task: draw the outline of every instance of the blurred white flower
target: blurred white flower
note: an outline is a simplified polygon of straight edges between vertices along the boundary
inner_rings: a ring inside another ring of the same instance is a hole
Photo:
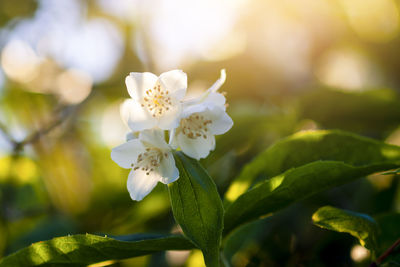
[[[128,177],[127,187],[132,199],[138,201],[142,200],[145,196],[151,192],[158,182],[166,184],[173,182],[179,178],[179,172],[175,165],[175,161],[172,154],[171,149],[164,139],[164,135],[163,131],[157,130],[145,130],[140,133],[138,138],[129,140],[129,141],[113,149],[111,153],[111,157],[121,168],[130,168],[132,169]]]
[[[164,130],[170,130],[179,126],[179,117],[181,110],[181,101],[184,97],[186,93],[187,83],[187,76],[182,70],[173,70],[161,74],[159,77],[149,72],[140,73],[132,72],[126,79],[127,88],[131,99],[126,100],[121,107],[121,115],[124,121],[126,122],[133,132],[140,131],[157,127]]]

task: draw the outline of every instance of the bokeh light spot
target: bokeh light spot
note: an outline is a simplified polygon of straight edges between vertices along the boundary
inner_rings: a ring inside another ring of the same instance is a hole
[[[357,262],[361,262],[368,258],[370,254],[368,250],[362,246],[360,245],[354,245],[351,250],[350,255],[353,261]]]
[[[124,138],[129,129],[122,121],[120,115],[120,107],[121,101],[112,104],[106,108],[103,114],[101,125],[101,136],[105,144],[109,147],[114,147],[121,144],[121,143],[126,142]]]
[[[399,12],[394,0],[341,0],[342,5],[348,18],[350,24],[353,29],[358,35],[366,40],[376,42],[385,42],[394,38],[399,33]]]
[[[378,79],[378,73],[374,72],[374,68],[367,58],[361,53],[353,49],[339,48],[328,52],[322,57],[319,66],[316,70],[316,74],[321,82],[327,85],[347,91],[361,91],[366,89],[366,87],[370,87],[376,83]]]
[[[60,74],[57,79],[57,86],[58,90],[57,92],[62,102],[69,104],[75,104],[79,103],[85,99],[90,93],[92,88],[92,80],[90,76],[86,73],[78,70],[72,69],[65,71]]]
[[[26,43],[22,41],[18,40],[12,40],[6,45],[2,51],[1,56],[1,64],[4,71],[7,76],[15,81],[27,83],[32,80],[37,76],[38,72],[38,67],[40,62],[39,58],[30,46]]]

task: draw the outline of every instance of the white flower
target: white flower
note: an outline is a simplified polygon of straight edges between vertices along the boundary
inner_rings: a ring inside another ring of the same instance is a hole
[[[124,121],[126,122],[133,132],[140,131],[157,127],[164,130],[170,130],[177,127],[179,123],[179,115],[181,111],[181,101],[184,97],[186,93],[187,83],[187,76],[182,70],[173,70],[161,74],[159,77],[149,72],[140,73],[132,72],[126,78],[126,84],[131,99],[126,100],[121,107],[121,115]]]
[[[171,145],[175,148],[181,147],[179,148],[187,155],[198,160],[207,156],[211,150],[214,150],[215,146],[215,135],[219,135],[225,133],[234,125],[232,120],[223,109],[217,106],[209,106],[200,104],[189,107],[185,110],[183,112],[179,127],[171,132]]]
[[[179,148],[187,155],[198,160],[207,156],[211,150],[214,150],[215,146],[215,135],[219,135],[225,133],[234,125],[232,120],[225,111],[225,97],[221,94],[216,92],[224,82],[226,77],[224,69],[222,70],[220,79],[201,96],[192,100],[186,101],[180,118],[179,126],[171,132],[170,143],[172,147]]]
[[[159,182],[166,184],[173,182],[179,178],[179,172],[175,165],[175,161],[172,154],[171,149],[164,139],[164,135],[163,131],[157,130],[146,130],[139,133],[139,137],[136,139],[132,139],[125,143],[113,149],[111,153],[111,157],[120,167],[132,169],[128,177],[127,187],[131,197],[134,200],[142,200],[156,185]]]

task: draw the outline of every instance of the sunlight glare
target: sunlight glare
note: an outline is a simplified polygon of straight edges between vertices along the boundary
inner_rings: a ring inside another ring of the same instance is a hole
[[[338,49],[330,51],[322,57],[319,66],[316,71],[316,74],[320,81],[327,85],[347,91],[363,91],[366,87],[370,87],[375,84],[378,79],[377,74],[374,70],[373,67],[366,57],[360,53],[351,49]]]
[[[398,8],[393,0],[340,0],[341,3],[346,13],[350,24],[353,29],[358,35],[366,40],[376,42],[386,42],[391,40],[397,36],[399,31],[399,13]]]
[[[214,47],[225,47],[224,42],[231,33],[234,26],[238,18],[238,14],[240,9],[246,1],[240,0],[212,0],[194,1],[180,0],[160,1],[147,1],[146,11],[152,11],[148,13],[148,20],[149,34],[152,41],[152,51],[157,64],[161,69],[165,69],[178,66],[202,57]],[[243,40],[238,40],[234,51],[240,50],[243,45]],[[232,50],[228,54],[234,54]],[[216,49],[213,54],[217,54]]]
[[[92,19],[74,30],[68,38],[65,49],[62,54],[61,52],[58,56],[66,66],[82,70],[91,75],[92,79],[96,82],[104,81],[106,79],[110,77],[124,50],[122,37],[120,31],[112,24],[108,21],[101,19]]]
[[[249,38],[251,43],[249,45],[253,53],[253,57],[261,63],[266,65],[270,70],[291,80],[300,80],[306,78],[310,73],[311,69],[310,60],[310,55],[313,43],[312,36],[306,24],[296,16],[292,16],[292,11],[280,2],[269,2],[262,3],[252,16],[257,19],[248,21],[253,25],[256,23],[257,27],[252,27]]]
[[[101,125],[101,136],[104,143],[109,147],[114,147],[126,141],[124,137],[129,132],[129,128],[122,121],[120,115],[120,107],[121,101],[117,101],[106,108],[103,114]]]
[[[23,20],[17,23],[12,33],[8,38],[13,39],[19,39],[31,44],[33,49],[37,52],[39,56],[45,58],[49,57],[56,61],[62,68],[72,68],[82,70],[89,74],[95,83],[101,82],[109,78],[112,74],[124,50],[124,44],[122,34],[118,27],[112,21],[101,18],[87,18],[87,5],[84,1],[70,0],[40,0],[39,7],[33,17],[27,20]],[[64,12],[68,9],[68,13]]]

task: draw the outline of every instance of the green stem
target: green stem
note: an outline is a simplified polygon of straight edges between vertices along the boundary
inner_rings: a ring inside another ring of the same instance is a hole
[[[216,250],[212,249],[214,250],[204,251],[203,253],[204,261],[206,266],[209,267],[220,267],[220,262],[219,251],[217,248]]]

